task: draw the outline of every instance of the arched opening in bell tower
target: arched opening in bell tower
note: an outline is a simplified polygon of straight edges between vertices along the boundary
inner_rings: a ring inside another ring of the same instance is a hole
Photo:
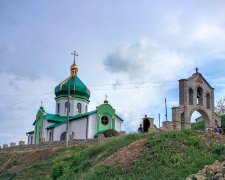
[[[192,88],[190,88],[189,91],[189,105],[193,105],[193,100],[194,100],[193,96],[194,92]]]
[[[197,109],[195,110],[190,114],[191,116],[190,115],[191,129],[193,130],[197,130],[206,131],[207,127],[209,127],[209,120],[208,116],[203,110]]]
[[[197,101],[196,99],[197,105],[203,105],[203,89],[200,87],[198,87],[197,90]]]

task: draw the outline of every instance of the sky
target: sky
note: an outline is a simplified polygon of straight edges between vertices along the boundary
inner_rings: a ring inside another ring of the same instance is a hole
[[[182,1],[176,0],[144,0],[140,1],[132,0],[114,1],[96,0],[74,0],[34,0],[30,1],[24,0],[0,0],[0,100],[0,146],[4,143],[17,142],[21,140],[27,140],[25,133],[35,129],[32,125],[42,101],[47,113],[55,113],[54,87],[68,77],[70,73],[69,68],[73,61],[72,51],[76,50],[79,55],[76,60],[79,69],[78,76],[88,87],[91,91],[89,110],[94,110],[99,104],[103,103],[106,94],[111,105],[115,108],[117,113],[125,120],[121,128],[128,132],[136,131],[144,115],[155,118],[155,124],[158,125],[158,114],[161,113],[161,120],[165,120],[164,98],[167,98],[168,112],[168,120],[172,119],[171,107],[178,106],[178,80],[193,75],[197,66],[200,72],[215,89],[215,101],[225,96],[225,8],[225,1],[219,0],[186,0]],[[199,115],[195,113],[193,119]]]

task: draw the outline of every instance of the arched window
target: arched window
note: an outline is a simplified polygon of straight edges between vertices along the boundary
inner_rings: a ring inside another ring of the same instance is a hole
[[[198,87],[197,90],[197,105],[203,105],[203,89],[200,87]]]
[[[77,113],[80,114],[82,110],[82,106],[81,103],[77,103]]]
[[[210,109],[210,97],[209,93],[207,93],[206,98],[206,108],[209,109]]]
[[[59,115],[60,111],[60,103],[57,103],[57,112]]]
[[[60,137],[60,141],[65,141],[66,139],[66,132],[63,132]]]
[[[71,103],[67,102],[65,104],[65,113],[70,112],[70,104]]]
[[[189,92],[189,105],[193,105],[193,95],[194,93],[192,89],[190,87]]]
[[[86,104],[85,111],[86,113],[88,110],[88,106]]]
[[[49,141],[53,141],[53,131],[50,131],[49,134]]]
[[[72,140],[75,139],[75,134],[76,133],[72,132]]]
[[[30,144],[33,144],[33,136],[31,136],[31,139],[30,142],[31,140]]]
[[[109,120],[107,116],[103,116],[101,119],[101,123],[104,125],[107,125],[109,122]]]

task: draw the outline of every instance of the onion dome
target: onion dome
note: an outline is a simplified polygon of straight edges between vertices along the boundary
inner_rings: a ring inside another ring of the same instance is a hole
[[[55,88],[55,92],[56,98],[63,97],[67,97],[68,95],[68,89],[70,85],[70,96],[82,99],[89,101],[90,96],[90,92],[86,85],[79,79],[77,75],[78,71],[78,66],[74,63],[73,63],[70,68],[71,74],[67,79],[62,82],[57,86]]]

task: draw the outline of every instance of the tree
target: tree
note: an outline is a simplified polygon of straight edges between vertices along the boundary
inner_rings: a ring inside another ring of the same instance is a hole
[[[222,115],[225,114],[225,97],[221,99],[220,99],[217,101],[216,102],[215,110],[218,115]]]

